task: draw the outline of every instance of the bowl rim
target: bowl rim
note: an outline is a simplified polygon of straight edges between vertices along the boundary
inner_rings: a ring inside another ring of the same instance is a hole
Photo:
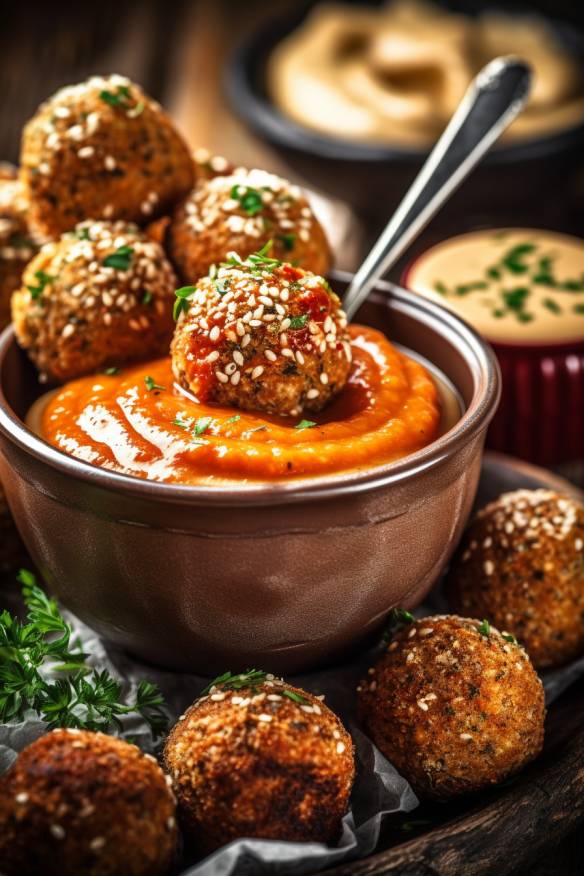
[[[297,123],[278,110],[268,96],[261,93],[252,81],[251,72],[262,47],[272,40],[274,31],[284,30],[287,35],[300,24],[312,6],[303,2],[295,12],[280,13],[269,18],[258,28],[245,35],[235,46],[225,66],[223,77],[223,87],[233,111],[256,132],[279,146],[326,159],[377,164],[391,161],[418,164],[427,158],[434,144],[424,147],[394,145],[336,138]],[[584,119],[579,123],[535,137],[523,137],[508,143],[499,144],[483,158],[482,163],[489,166],[517,162],[536,161],[584,142]],[[584,54],[584,39],[570,23],[543,13],[539,14],[566,46],[570,44],[574,54]],[[527,14],[517,9],[514,14]]]
[[[414,316],[421,323],[434,328],[461,352],[473,375],[473,395],[463,414],[451,429],[422,449],[397,460],[370,468],[275,482],[234,483],[218,485],[186,485],[162,483],[123,474],[78,460],[53,447],[30,430],[10,407],[0,382],[0,431],[7,440],[35,459],[68,476],[87,484],[138,498],[177,504],[239,507],[243,506],[288,504],[329,499],[358,494],[403,482],[440,464],[487,426],[494,415],[501,394],[501,375],[496,357],[490,346],[468,323],[442,306],[386,281],[378,281],[373,292],[391,300],[393,308]],[[10,325],[0,337],[0,370],[8,352],[16,343],[14,329]],[[347,284],[353,276],[347,272],[331,272],[331,279]]]

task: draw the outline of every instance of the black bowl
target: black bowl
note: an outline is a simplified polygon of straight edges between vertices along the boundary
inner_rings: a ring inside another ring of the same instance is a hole
[[[268,59],[274,46],[298,27],[314,4],[306,3],[293,14],[274,18],[246,39],[233,54],[225,70],[224,85],[232,107],[251,128],[264,139],[277,146],[292,169],[309,183],[333,196],[349,201],[356,208],[370,215],[387,217],[427,157],[429,150],[343,140],[315,132],[289,119],[272,104],[267,90],[266,73]],[[554,216],[560,186],[565,187],[583,161],[584,127],[583,123],[549,136],[504,144],[494,149],[448,206],[447,213],[459,225],[461,212],[467,219],[470,210],[479,221],[515,223],[533,221],[534,207],[544,224],[554,227],[566,223],[566,199],[560,214]],[[584,39],[573,27],[548,19],[549,25],[568,52],[584,62]],[[491,4],[464,1],[443,4],[454,10],[475,14]],[[503,12],[527,13],[525,7],[510,7],[506,3]]]

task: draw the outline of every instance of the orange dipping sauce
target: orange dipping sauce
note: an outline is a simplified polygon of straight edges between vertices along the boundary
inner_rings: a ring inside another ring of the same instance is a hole
[[[75,380],[55,393],[46,404],[41,417],[41,436],[58,449],[88,463],[129,475],[166,483],[193,484],[276,481],[291,477],[324,475],[375,466],[395,460],[428,445],[440,432],[440,406],[437,388],[425,367],[396,350],[381,333],[368,327],[350,326],[354,365],[345,389],[320,415],[305,415],[318,424],[298,429],[301,419],[281,418],[198,402],[175,386],[169,358],[128,368],[113,376],[95,375]]]

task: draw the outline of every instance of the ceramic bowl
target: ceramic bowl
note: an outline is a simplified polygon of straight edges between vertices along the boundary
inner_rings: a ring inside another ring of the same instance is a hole
[[[392,340],[425,357],[451,381],[462,399],[464,412],[452,428],[426,448],[399,461],[366,470],[302,480],[223,487],[167,485],[133,478],[91,466],[60,453],[32,433],[22,421],[40,391],[35,373],[8,328],[0,340],[0,477],[22,538],[49,587],[70,610],[105,637],[146,661],[207,676],[253,666],[287,674],[337,661],[378,633],[392,606],[414,607],[426,596],[456,546],[470,512],[479,476],[484,438],[499,398],[499,369],[490,348],[467,324],[441,307],[381,282],[357,317],[360,321],[383,330]],[[331,280],[341,295],[350,277],[339,274]]]

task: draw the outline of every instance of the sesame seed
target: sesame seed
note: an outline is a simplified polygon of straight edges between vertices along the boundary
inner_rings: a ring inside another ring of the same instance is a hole
[[[24,792],[19,792],[15,797],[15,802],[18,804],[24,804],[29,801],[29,797],[28,793]]]
[[[244,358],[240,351],[236,349],[233,353],[233,358],[237,365],[242,366],[244,365]]]
[[[252,372],[251,375],[252,380],[256,380],[257,379],[263,374],[264,370],[263,366],[259,366],[255,367]]]
[[[581,539],[577,538],[575,541],[575,547],[576,551],[580,551],[583,549],[584,545],[584,541]]]
[[[314,399],[318,397],[319,395],[319,390],[318,390],[314,388],[308,391],[306,395],[307,399]]]
[[[298,350],[295,355],[296,360],[299,365],[303,365],[305,362],[304,356],[303,356],[302,352]]]
[[[169,830],[173,830],[176,825],[176,820],[173,816],[169,816],[166,822],[166,825]]]
[[[86,159],[84,158],[89,158],[93,156],[95,151],[93,146],[85,146],[78,150],[77,154],[79,158]]]
[[[460,733],[460,739],[465,740],[472,740],[472,735],[468,733]]]
[[[227,383],[229,379],[227,375],[224,373],[216,369],[215,374],[216,378],[223,384]]]
[[[71,323],[67,323],[64,327],[61,334],[63,338],[67,338],[73,335],[75,331],[75,325]]]
[[[267,349],[264,354],[266,358],[267,359],[272,362],[276,361],[277,357],[275,353],[271,350]]]
[[[66,832],[62,826],[57,824],[52,824],[49,829],[52,836],[59,840],[63,840],[66,836]]]
[[[426,702],[422,700],[418,700],[420,701],[417,701],[417,704],[421,710],[426,711],[428,711],[429,708]]]
[[[243,335],[241,342],[241,347],[244,348],[250,343],[251,339],[251,335],[247,333]]]
[[[320,380],[323,385],[327,385],[329,381],[328,375],[324,372],[320,374]]]
[[[494,564],[491,560],[486,560],[483,565],[484,573],[488,576],[492,575],[494,571]]]
[[[219,692],[211,694],[210,699],[213,701],[222,701],[226,698],[226,694],[222,692]]]
[[[272,721],[272,716],[268,714],[263,713],[259,715],[258,716],[258,720],[262,722],[268,723]]]
[[[214,350],[216,351],[213,351],[206,357],[208,362],[213,362],[217,360],[219,358],[220,354],[218,350]]]
[[[231,383],[233,386],[237,386],[240,381],[241,377],[241,373],[237,370],[231,377]]]
[[[100,851],[105,845],[106,841],[104,837],[96,837],[90,842],[89,846],[91,851]]]
[[[336,746],[336,750],[337,754],[341,754],[345,751],[346,745],[342,742],[338,742]]]
[[[233,362],[230,362],[225,368],[225,373],[229,376],[233,374],[234,374],[237,369],[237,365]]]
[[[110,155],[106,155],[104,159],[104,166],[106,170],[112,171],[116,169],[116,161],[114,157]]]

